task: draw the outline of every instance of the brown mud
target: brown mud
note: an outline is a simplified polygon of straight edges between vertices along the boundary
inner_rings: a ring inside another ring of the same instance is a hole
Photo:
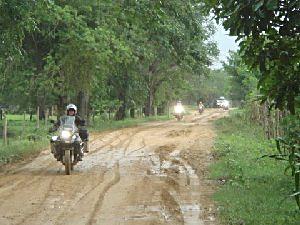
[[[52,156],[47,149],[32,161],[13,167],[8,167],[0,172],[0,225],[41,225],[73,225],[77,224],[126,225],[216,225],[215,213],[213,204],[210,197],[213,192],[215,185],[207,179],[207,168],[212,160],[211,150],[215,134],[213,128],[212,121],[224,116],[227,113],[216,109],[211,110],[207,109],[202,115],[196,114],[186,116],[182,122],[174,121],[147,123],[134,128],[128,128],[93,135],[90,145],[91,150],[76,167],[70,176],[64,175],[64,168]]]

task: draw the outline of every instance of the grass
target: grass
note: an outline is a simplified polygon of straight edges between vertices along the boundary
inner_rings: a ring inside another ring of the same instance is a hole
[[[21,160],[29,156],[36,154],[41,150],[45,149],[49,144],[50,135],[48,131],[51,125],[50,123],[46,126],[42,120],[40,123],[40,127],[38,130],[36,127],[36,122],[33,118],[33,121],[29,121],[29,115],[26,115],[26,122],[23,115],[8,115],[8,139],[9,143],[7,146],[3,146],[2,133],[0,135],[0,165]],[[112,130],[121,128],[137,126],[139,124],[152,121],[158,121],[167,120],[170,118],[167,116],[159,116],[155,117],[139,118],[134,119],[128,118],[124,120],[120,121],[106,120],[102,120],[98,117],[87,129],[92,132],[99,132],[107,130]]]
[[[1,165],[13,162],[35,155],[43,149],[49,144],[49,140],[42,140],[34,142],[33,141],[25,140],[21,140],[19,141],[15,141],[10,144],[6,146],[1,146],[0,155],[0,165]]]
[[[244,122],[242,111],[235,111],[230,117],[221,119],[216,122],[216,126],[218,130],[218,137],[215,146],[215,153],[218,160],[211,168],[211,177],[225,182],[215,194],[214,197],[219,207],[220,217],[223,224],[230,225],[284,225],[296,225],[300,224],[300,213],[293,198],[288,197],[293,191],[293,179],[288,172],[284,175],[285,167],[287,166],[284,162],[280,162],[267,158],[259,159],[262,155],[274,153],[276,149],[274,141],[270,141],[265,139],[261,128],[255,125]]]
[[[48,130],[50,126],[50,123],[46,126],[42,120],[40,123],[40,127],[38,130],[36,127],[36,121],[29,121],[29,115],[26,116],[26,121],[23,120],[23,115],[8,115],[8,145],[3,145],[2,132],[2,125],[1,123],[0,146],[0,165],[21,160],[29,156],[35,155],[41,150],[46,148],[49,143],[50,134],[48,134]]]

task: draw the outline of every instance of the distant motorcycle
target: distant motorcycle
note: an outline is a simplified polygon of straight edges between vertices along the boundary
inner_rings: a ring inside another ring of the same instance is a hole
[[[56,159],[62,163],[65,167],[65,173],[70,176],[72,168],[80,161],[82,161],[83,153],[86,149],[88,145],[87,141],[82,141],[79,135],[79,131],[75,124],[75,116],[64,116],[60,118],[60,126],[58,129],[58,136],[52,136],[51,141],[51,151]]]
[[[204,106],[202,105],[203,106],[199,106],[198,110],[201,115],[204,111]]]
[[[177,121],[181,121],[183,119],[184,115],[184,109],[182,105],[176,105],[174,108],[174,112],[173,114]]]

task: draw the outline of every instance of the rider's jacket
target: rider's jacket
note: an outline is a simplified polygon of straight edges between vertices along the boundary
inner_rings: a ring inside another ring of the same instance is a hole
[[[75,115],[75,123],[76,127],[83,126],[85,126],[85,122],[80,116],[76,115]],[[50,128],[50,131],[53,132],[57,130],[59,128],[60,124],[60,120],[59,120],[52,126],[54,127]]]

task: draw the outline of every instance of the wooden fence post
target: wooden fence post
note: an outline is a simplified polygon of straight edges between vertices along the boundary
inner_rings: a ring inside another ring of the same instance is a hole
[[[3,142],[5,146],[6,146],[8,142],[7,141],[7,119],[6,115],[4,115],[3,130]]]
[[[45,127],[47,127],[48,123],[49,109],[46,109],[45,114]]]
[[[157,117],[157,106],[155,106],[154,109],[154,115],[156,119]]]
[[[23,114],[23,121],[21,134],[21,138],[22,138],[25,132],[26,117],[26,111],[24,111]]]
[[[37,128],[39,128],[39,105],[37,108]]]
[[[140,118],[143,118],[143,107],[140,107],[139,111],[141,112],[139,114]]]

